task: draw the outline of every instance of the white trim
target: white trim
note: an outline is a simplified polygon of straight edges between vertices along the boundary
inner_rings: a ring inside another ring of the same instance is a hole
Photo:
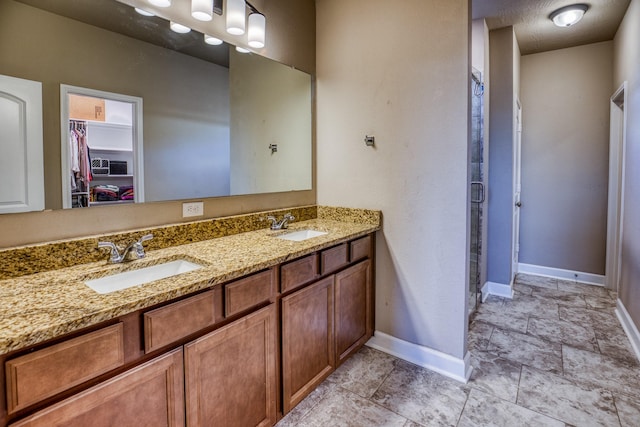
[[[607,287],[616,291],[618,287],[621,263],[622,209],[624,205],[624,167],[625,159],[627,111],[625,107],[627,103],[627,82],[625,81],[610,98],[610,126],[609,149],[609,174],[607,220],[607,230],[605,282]]]
[[[493,295],[505,298],[513,299],[514,292],[512,286],[510,285],[487,281],[482,288],[483,303],[489,295]]]
[[[554,278],[564,280],[578,281],[585,284],[600,286],[604,286],[605,282],[605,276],[596,274],[556,268],[520,263],[519,266],[519,272],[522,273]]]
[[[369,347],[376,349],[451,378],[460,382],[467,383],[471,375],[472,369],[470,362],[470,354],[468,351],[463,360],[433,349],[399,339],[379,331],[375,331],[374,336],[365,344]]]
[[[630,316],[628,312],[620,299],[618,299],[616,308],[615,312],[626,334],[630,341],[637,358],[640,360],[640,332]]]
[[[62,198],[63,208],[71,208],[72,203],[71,198],[70,166],[69,161],[69,115],[68,94],[76,94],[101,98],[105,99],[131,103],[133,110],[133,148],[134,201],[137,203],[144,202],[144,191],[143,132],[143,99],[138,97],[102,91],[98,90],[61,84],[60,89],[61,151]]]

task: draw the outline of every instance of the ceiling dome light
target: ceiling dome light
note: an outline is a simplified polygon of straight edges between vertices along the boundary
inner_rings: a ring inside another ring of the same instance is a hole
[[[240,53],[250,53],[251,51],[245,48],[238,46],[236,46],[235,50]]]
[[[210,45],[220,45],[224,42],[220,39],[206,34],[205,33],[204,38],[205,43],[209,44]]]
[[[149,3],[155,6],[160,7],[167,7],[171,6],[171,0],[148,0]]]
[[[211,21],[213,12],[213,0],[192,0],[191,7],[191,15],[196,19],[200,21]]]
[[[250,13],[248,20],[248,43],[250,47],[257,48],[263,48],[265,45],[265,35],[266,21],[265,16],[259,13]]]
[[[143,16],[150,17],[152,17],[156,15],[152,13],[139,8],[134,8],[135,11],[139,14]]]
[[[549,17],[554,23],[557,27],[568,27],[573,25],[580,21],[589,7],[587,4],[574,4],[576,5],[571,5],[558,9],[552,13]]]
[[[227,0],[226,7],[226,29],[229,34],[236,35],[242,35],[245,33],[246,19],[245,11],[246,5],[244,0]]]
[[[170,27],[174,32],[184,34],[189,33],[192,29],[188,27],[181,24],[170,21]]]

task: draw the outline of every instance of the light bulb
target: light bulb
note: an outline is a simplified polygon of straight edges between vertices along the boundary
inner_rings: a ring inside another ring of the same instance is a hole
[[[170,27],[174,32],[183,34],[188,33],[192,30],[188,27],[181,24],[170,21]]]
[[[573,25],[580,21],[583,17],[585,13],[588,9],[588,5],[584,4],[576,4],[561,8],[553,12],[549,17],[553,21],[556,26],[561,27],[568,27]]]
[[[244,0],[227,0],[226,7],[226,29],[229,34],[236,35],[243,35],[245,32],[246,21],[245,14],[246,5]]]
[[[259,13],[253,13],[249,15],[248,22],[248,43],[250,47],[257,48],[263,48],[265,45],[265,35],[266,21],[265,16]]]
[[[213,0],[192,0],[191,7],[191,15],[196,19],[202,21],[211,21],[213,12]]]

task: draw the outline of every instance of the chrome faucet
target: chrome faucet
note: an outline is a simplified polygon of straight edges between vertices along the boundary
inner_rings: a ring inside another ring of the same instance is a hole
[[[127,257],[130,252],[134,251],[137,259],[144,258],[145,256],[145,252],[142,243],[153,238],[153,234],[149,234],[143,236],[137,241],[127,246],[121,254],[120,254],[118,246],[111,242],[103,241],[98,243],[98,248],[106,247],[110,249],[110,263],[121,263],[125,261]]]
[[[271,223],[270,229],[272,230],[276,230],[287,229],[288,223],[288,222],[292,222],[296,219],[295,218],[291,213],[288,213],[284,215],[283,219],[279,221],[273,216],[267,216],[266,220],[270,221]]]

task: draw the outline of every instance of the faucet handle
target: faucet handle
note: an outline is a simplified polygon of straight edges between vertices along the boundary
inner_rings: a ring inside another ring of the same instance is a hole
[[[294,221],[295,219],[295,217],[290,213],[288,213],[284,215],[284,219],[288,220],[289,221]]]
[[[120,259],[120,254],[118,248],[114,243],[106,241],[99,241],[98,244],[98,248],[110,248],[110,260],[113,264],[114,263],[120,262],[121,258]]]
[[[141,242],[147,241],[153,239],[153,234],[149,234],[142,236],[138,241],[138,243],[143,243]]]
[[[142,236],[134,245],[135,251],[136,249],[136,254],[138,258],[144,258],[145,256],[144,245],[143,247],[142,242],[147,241],[153,239],[153,234],[149,234]]]

